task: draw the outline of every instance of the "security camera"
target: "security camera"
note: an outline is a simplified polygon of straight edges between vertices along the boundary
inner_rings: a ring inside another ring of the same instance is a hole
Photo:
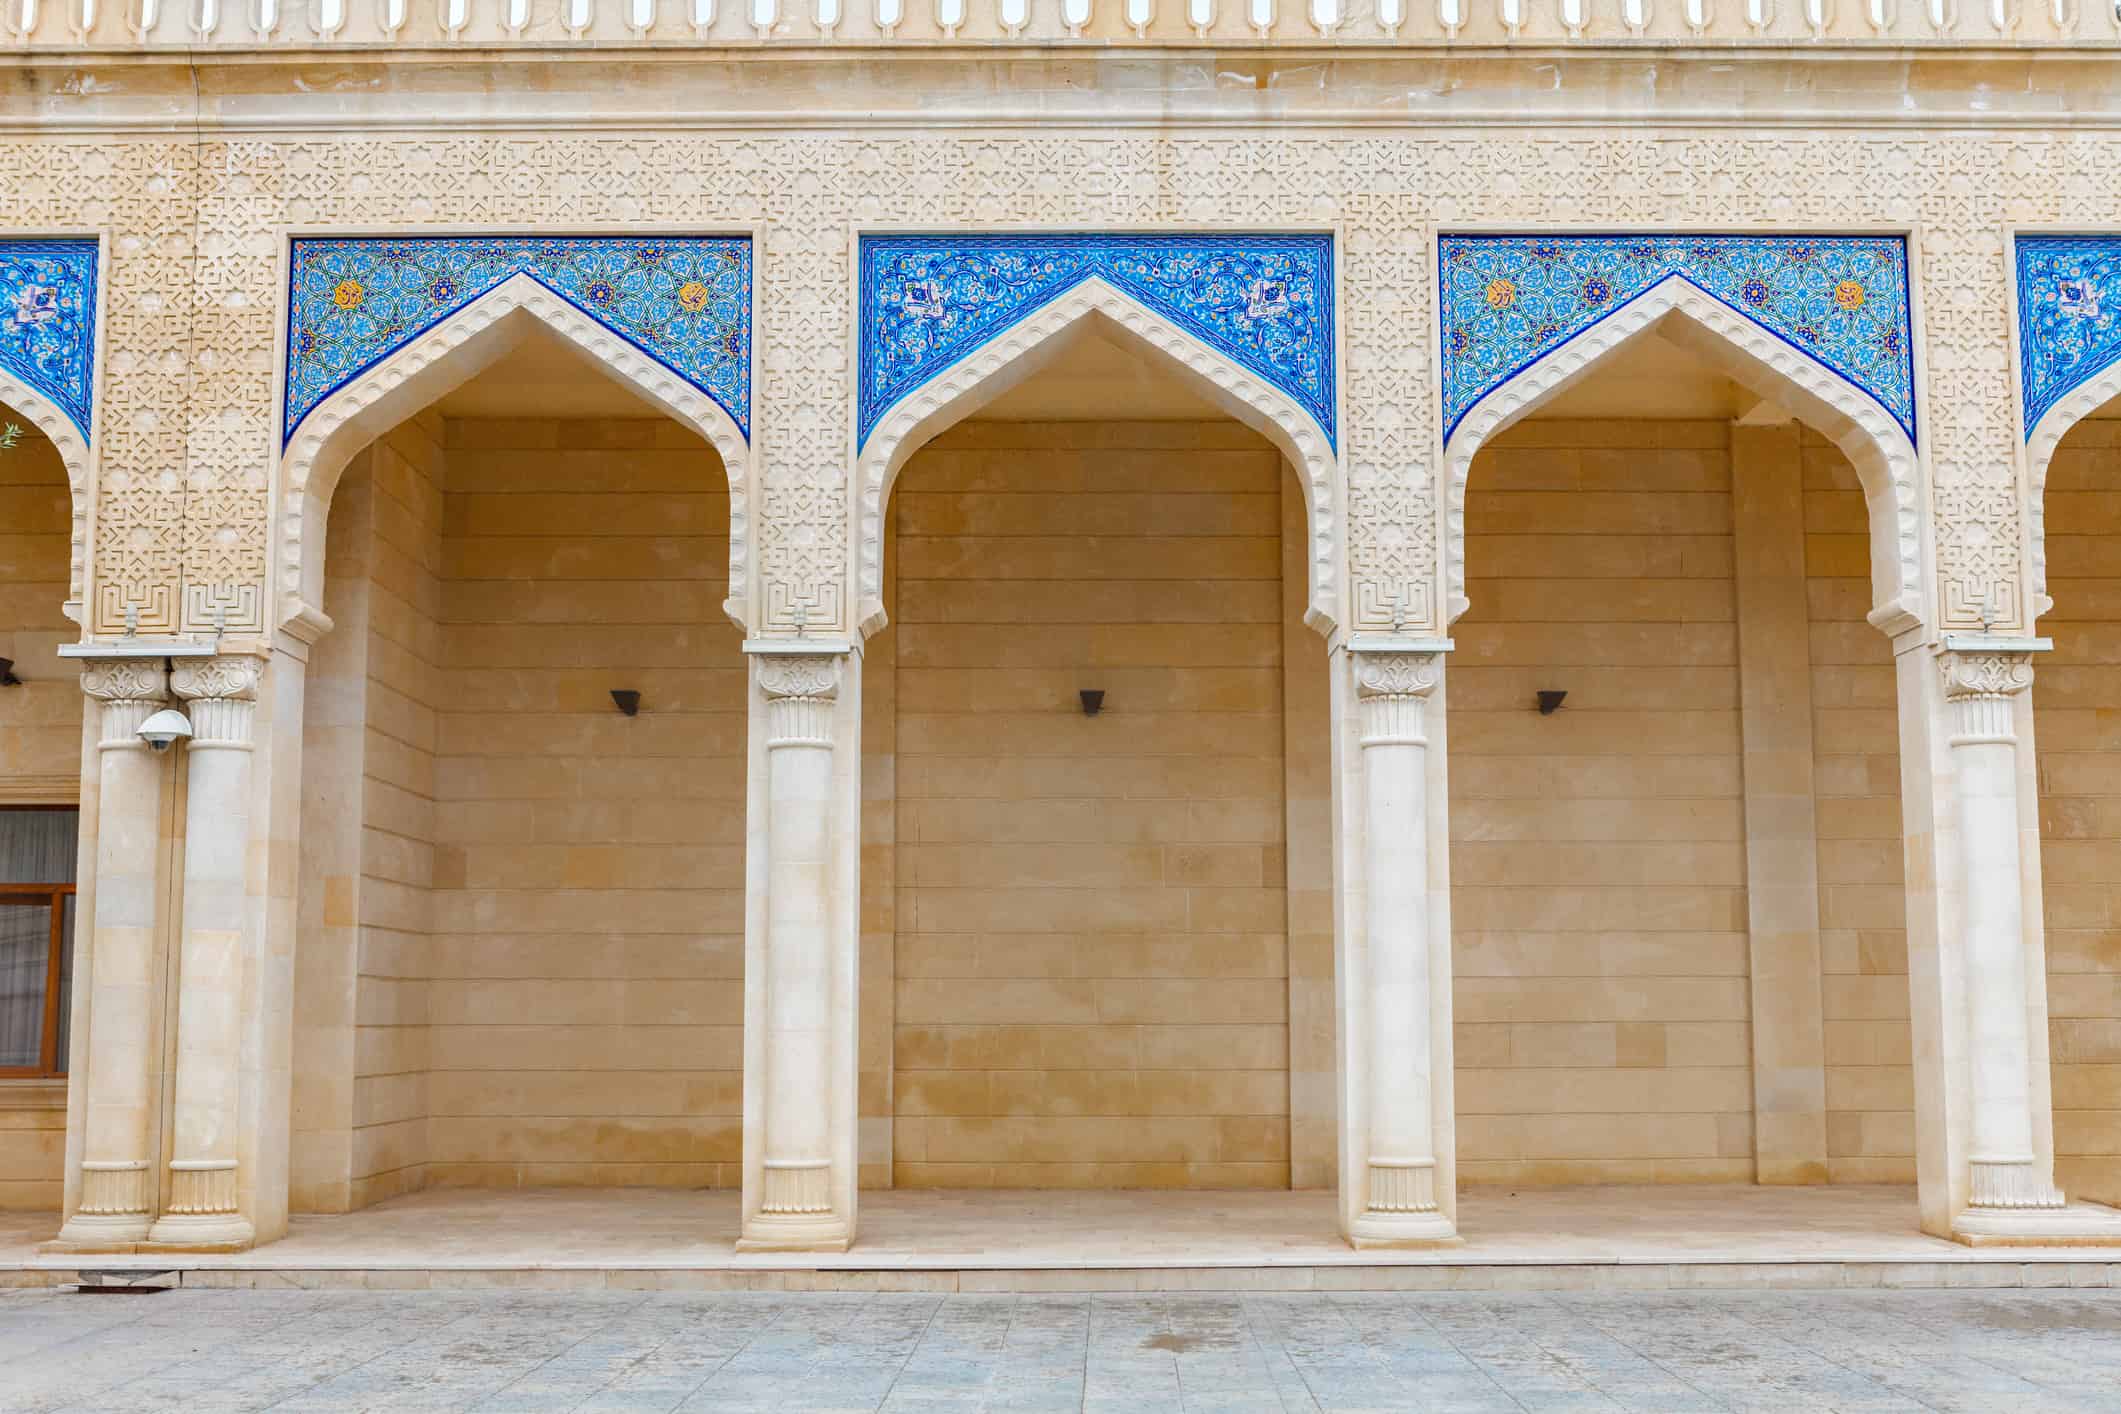
[[[163,709],[148,717],[138,729],[137,734],[156,753],[165,752],[174,742],[191,737],[193,733],[192,726],[185,715],[175,709]]]

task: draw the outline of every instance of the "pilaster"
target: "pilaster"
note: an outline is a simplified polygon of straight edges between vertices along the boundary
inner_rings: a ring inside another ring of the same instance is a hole
[[[168,701],[165,671],[160,657],[92,659],[82,665],[82,690],[101,705],[95,870],[96,908],[85,956],[76,960],[76,978],[88,993],[87,1072],[73,1079],[87,1090],[77,1204],[58,1233],[61,1244],[92,1248],[129,1245],[147,1237],[159,1189],[153,1163],[158,1112],[159,989],[156,976],[162,761],[137,734],[141,725]]]
[[[746,1250],[844,1250],[853,1238],[856,1146],[855,1041],[859,803],[859,658],[850,645],[796,639],[747,642],[754,686],[746,943],[745,1189],[740,1247]]]
[[[1449,1032],[1448,924],[1438,928],[1432,905],[1431,845],[1447,838],[1447,830],[1431,830],[1441,813],[1433,796],[1428,717],[1442,681],[1446,642],[1391,639],[1354,644],[1350,652],[1359,768],[1352,782],[1361,796],[1359,853],[1343,858],[1344,877],[1360,877],[1360,962],[1346,970],[1359,992],[1343,1010],[1343,1024],[1356,1023],[1345,1053],[1350,1076],[1358,1076],[1362,1132],[1342,1177],[1348,1240],[1358,1248],[1427,1246],[1457,1241],[1455,1223],[1444,1207],[1439,1160],[1439,1088],[1449,1088],[1449,1051],[1436,1040]],[[1342,1122],[1351,1123],[1358,1107],[1348,1105]]]
[[[172,672],[172,687],[186,703],[194,732],[186,747],[187,779],[183,916],[177,975],[177,1026],[168,1207],[149,1234],[152,1242],[190,1247],[241,1247],[253,1241],[254,1227],[240,1212],[238,1142],[243,990],[255,947],[251,894],[253,745],[257,695],[264,663],[256,657],[230,655],[180,661]]]

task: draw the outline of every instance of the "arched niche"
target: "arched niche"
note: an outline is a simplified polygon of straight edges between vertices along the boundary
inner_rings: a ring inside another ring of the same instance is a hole
[[[1527,365],[1473,404],[1446,441],[1445,555],[1446,620],[1454,621],[1467,609],[1465,507],[1472,463],[1478,450],[1506,427],[1535,411],[1630,341],[1650,331],[1688,350],[1758,395],[1773,400],[1835,442],[1852,463],[1864,490],[1869,513],[1873,600],[1869,621],[1890,637],[1928,621],[1922,569],[1923,498],[1919,457],[1907,434],[1884,408],[1835,371],[1677,275],[1669,276],[1602,320]]]
[[[887,622],[882,597],[884,510],[899,470],[922,445],[1040,370],[1067,344],[1065,336],[1087,322],[1101,323],[1165,360],[1197,394],[1273,443],[1294,468],[1305,495],[1309,574],[1307,624],[1328,634],[1340,623],[1339,526],[1343,476],[1335,450],[1324,429],[1292,398],[1104,280],[1092,277],[1032,312],[903,397],[877,423],[856,455],[854,499],[858,628],[866,638]]]
[[[322,609],[326,525],[332,494],[348,461],[368,443],[491,365],[540,325],[585,354],[620,383],[705,439],[721,459],[729,487],[730,543],[729,594],[723,610],[741,629],[748,624],[749,543],[748,446],[742,429],[712,398],[527,275],[517,273],[335,390],[305,415],[288,440],[280,465],[275,520],[274,584],[280,624],[315,635],[331,626]]]

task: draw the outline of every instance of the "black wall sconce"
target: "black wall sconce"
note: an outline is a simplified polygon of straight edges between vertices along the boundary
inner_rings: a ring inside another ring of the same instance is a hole
[[[638,690],[622,689],[613,689],[610,693],[612,699],[619,710],[628,717],[635,717],[640,709],[641,694]]]
[[[7,658],[0,658],[0,686],[13,686],[22,685],[23,680],[13,672],[14,660]]]
[[[1103,689],[1082,689],[1078,693],[1085,716],[1095,716],[1099,714],[1106,694]]]
[[[1568,693],[1564,690],[1537,690],[1537,705],[1540,715],[1552,715],[1562,704]]]

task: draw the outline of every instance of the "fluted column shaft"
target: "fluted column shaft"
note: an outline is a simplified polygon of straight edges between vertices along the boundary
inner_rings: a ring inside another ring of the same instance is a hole
[[[169,1208],[151,1230],[152,1241],[193,1245],[245,1244],[252,1240],[252,1225],[238,1213],[238,1141],[242,994],[252,916],[249,894],[254,715],[262,664],[257,658],[229,656],[178,663],[172,685],[186,702],[194,733],[187,745],[185,860],[177,982],[178,1002]]]
[[[1942,657],[1958,825],[1970,1055],[1969,1201],[1974,1208],[2056,1208],[2063,1204],[2035,1150],[2031,1092],[2031,1051],[2027,991],[2015,715],[2020,696],[2029,690],[2034,676],[2029,653],[1953,652]]]
[[[136,735],[141,724],[168,702],[165,674],[160,658],[95,660],[82,668],[83,691],[100,703],[101,730],[93,915],[87,963],[89,982],[87,1098],[79,1204],[61,1229],[60,1240],[88,1244],[123,1244],[147,1237],[157,1194],[152,1151],[156,1102],[155,1012],[159,992],[154,974],[163,761]]]
[[[834,995],[837,869],[835,728],[844,661],[841,655],[771,653],[754,659],[765,704],[763,843],[765,859],[762,1157],[758,1206],[745,1225],[747,1247],[842,1247],[848,1238],[849,1215],[835,1213],[833,1102],[835,1075],[835,1007],[847,1001]]]
[[[1364,1245],[1450,1241],[1456,1228],[1438,1207],[1430,935],[1428,741],[1425,718],[1431,694],[1442,677],[1441,652],[1359,652],[1354,655],[1364,812],[1365,1017],[1369,1051],[1367,1147],[1362,1208],[1351,1237]]]

